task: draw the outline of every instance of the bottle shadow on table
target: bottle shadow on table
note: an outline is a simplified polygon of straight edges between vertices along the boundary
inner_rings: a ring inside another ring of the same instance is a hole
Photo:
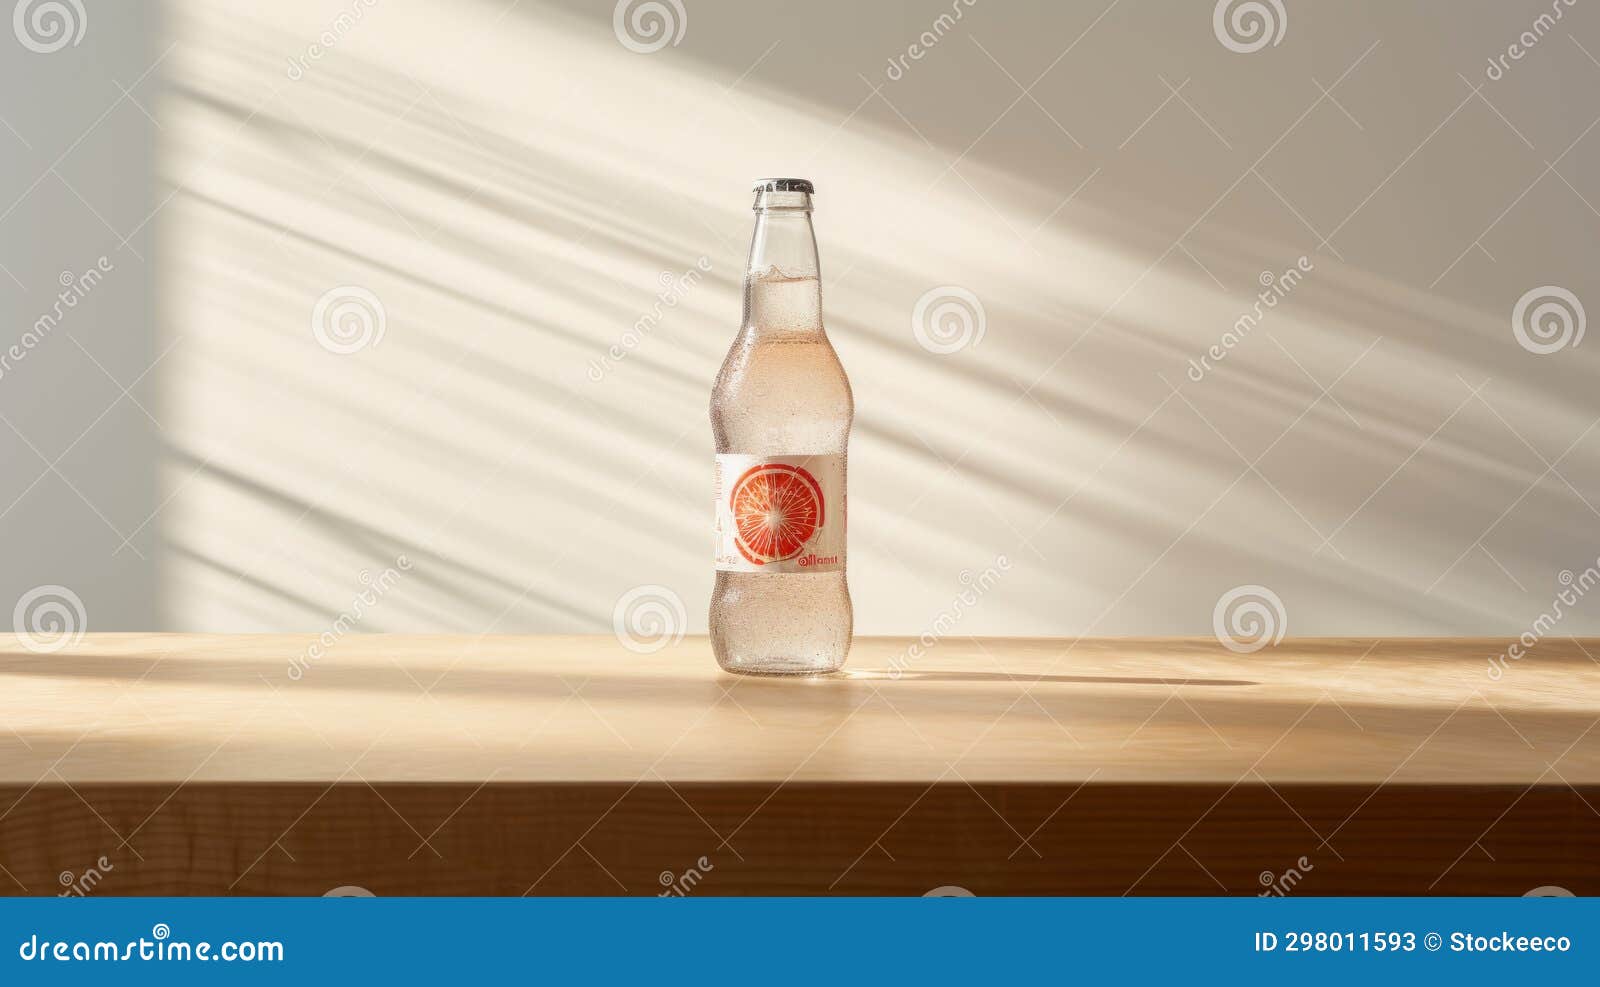
[[[1212,678],[1088,675],[1013,675],[1001,672],[930,671],[926,672],[893,670],[864,669],[843,671],[842,677],[854,679],[974,683],[995,682],[1018,683],[1117,684],[1177,686],[1253,686],[1261,683],[1251,680]]]
[[[123,658],[84,655],[44,656],[27,652],[0,652],[0,676],[37,674],[55,678],[134,680],[142,682],[208,682],[214,684],[280,680],[290,685],[284,662],[212,658],[201,664],[188,661],[130,661]],[[529,669],[495,670],[415,664],[406,667],[356,666],[343,667],[331,663],[303,668],[302,676],[306,686],[367,691],[411,690],[419,675],[450,692],[534,692],[564,696],[571,691],[559,675],[545,674]],[[1000,671],[918,671],[884,668],[880,669],[850,669],[813,678],[813,682],[880,681],[951,683],[1070,684],[1243,687],[1260,685],[1258,681],[1230,678],[1096,675],[1010,674]],[[609,679],[598,672],[593,677],[602,692]],[[626,691],[638,687],[624,679],[616,683]],[[747,681],[774,681],[763,677],[738,677]]]

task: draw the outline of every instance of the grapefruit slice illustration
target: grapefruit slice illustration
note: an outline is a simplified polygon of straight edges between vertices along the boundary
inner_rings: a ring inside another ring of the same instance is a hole
[[[737,548],[751,562],[760,565],[794,558],[814,535],[824,521],[824,499],[820,486],[812,474],[799,466],[777,463],[764,463],[750,468],[735,482],[730,498]]]

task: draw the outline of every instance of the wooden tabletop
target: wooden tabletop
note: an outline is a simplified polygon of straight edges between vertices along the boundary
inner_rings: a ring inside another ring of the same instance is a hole
[[[349,635],[308,659],[315,635],[97,634],[61,653],[42,655],[0,643],[0,782],[30,784],[50,770],[71,781],[334,781],[354,771],[368,780],[630,782],[652,775],[671,781],[932,781],[953,776],[971,782],[1233,782],[1251,773],[1282,782],[1532,783],[1555,771],[1572,783],[1600,783],[1600,643],[1551,639],[1492,678],[1490,661],[1508,642],[1485,640],[1293,640],[1253,654],[1234,654],[1211,639],[950,639],[912,653],[910,639],[858,638],[844,674],[808,680],[737,677],[719,672],[705,638],[689,638],[652,654],[633,654],[611,637],[485,637]]]
[[[858,638],[845,674],[810,680],[743,678],[720,673],[703,638],[688,638],[650,654],[632,653],[612,637],[327,636],[92,634],[59,653],[38,654],[0,638],[0,891],[45,895],[93,881],[95,894],[318,894],[349,884],[380,894],[654,894],[685,889],[707,894],[919,894],[949,884],[980,894],[1516,894],[1547,885],[1600,894],[1600,641],[1547,638],[1518,660],[1495,664],[1510,641],[1457,639],[1298,639],[1239,655],[1208,639],[945,639],[925,648],[908,639]]]

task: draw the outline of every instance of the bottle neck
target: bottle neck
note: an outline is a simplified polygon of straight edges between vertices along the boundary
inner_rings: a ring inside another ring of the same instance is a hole
[[[744,293],[744,331],[758,335],[822,333],[819,260],[811,218],[811,196],[804,192],[764,191],[757,193],[755,205],[756,220],[745,278]]]

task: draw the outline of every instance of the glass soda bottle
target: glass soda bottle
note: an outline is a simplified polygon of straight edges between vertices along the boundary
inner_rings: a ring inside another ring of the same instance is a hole
[[[852,639],[852,607],[846,580],[846,454],[854,403],[846,374],[823,328],[818,258],[811,217],[813,185],[805,179],[764,179],[755,183],[755,226],[745,278],[742,324],[717,376],[709,405],[715,443],[715,584],[708,623],[715,656],[722,669],[746,674],[807,675],[834,672],[844,664]]]

